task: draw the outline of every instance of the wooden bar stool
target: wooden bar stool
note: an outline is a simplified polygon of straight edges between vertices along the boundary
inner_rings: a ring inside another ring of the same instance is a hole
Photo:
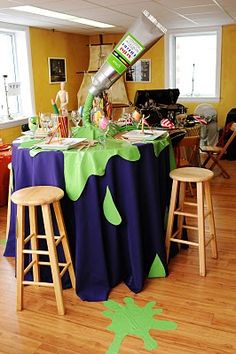
[[[64,315],[65,311],[63,297],[61,279],[64,274],[68,270],[73,289],[75,286],[75,275],[69,249],[65,227],[59,200],[64,196],[64,192],[60,188],[51,186],[35,186],[21,189],[13,193],[11,197],[12,201],[17,205],[17,233],[16,231],[17,243],[16,275],[17,281],[17,310],[23,310],[23,285],[30,285],[49,286],[54,288],[58,311],[58,315]],[[41,265],[46,265],[51,267],[52,277],[53,283],[40,282],[39,269]],[[37,225],[36,210],[36,206],[40,206],[42,210],[43,222],[45,231],[45,235],[39,235]],[[59,232],[59,236],[54,235],[50,205],[54,206],[53,207]],[[29,207],[29,215],[30,233],[26,238],[25,231],[25,208]],[[61,243],[65,258],[65,263],[58,263],[57,246]],[[40,250],[38,247],[38,239],[46,239],[47,250]],[[24,254],[32,254],[32,259],[25,269],[24,263]],[[33,267],[33,281],[25,280],[25,276]],[[47,255],[50,261],[40,261],[39,255]],[[26,246],[30,243],[31,247]]]
[[[212,253],[212,257],[216,259],[218,256],[217,252],[216,235],[214,216],[209,180],[214,176],[212,171],[197,167],[185,167],[183,168],[178,168],[170,172],[170,176],[173,180],[167,228],[166,235],[166,243],[167,259],[169,258],[170,242],[177,242],[175,243],[197,246],[199,250],[199,267],[201,276],[206,276],[206,265],[205,248],[210,242]],[[197,195],[197,202],[188,202],[185,197],[186,183],[196,183]],[[183,228],[198,231],[198,241],[194,242],[181,239]],[[205,218],[209,216],[209,226],[210,238],[206,243],[205,238]],[[193,218],[197,219],[197,226],[193,226],[184,224],[184,217]],[[174,218],[177,214],[177,231],[173,231]],[[197,208],[197,213],[186,210],[186,206]],[[204,197],[205,195],[206,207],[206,213],[204,210]]]

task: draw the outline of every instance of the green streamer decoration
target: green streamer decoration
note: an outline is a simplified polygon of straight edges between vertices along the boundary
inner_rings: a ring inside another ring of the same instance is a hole
[[[83,125],[86,126],[91,125],[90,116],[91,111],[93,103],[94,97],[94,95],[89,92],[86,99],[84,106],[83,115]]]
[[[106,354],[118,354],[123,341],[126,336],[130,335],[139,337],[143,340],[145,349],[150,351],[158,347],[158,343],[150,336],[149,330],[156,329],[163,331],[166,330],[173,330],[177,329],[177,325],[175,322],[164,320],[160,320],[153,317],[162,313],[162,309],[153,309],[156,303],[153,301],[147,303],[143,308],[136,305],[133,299],[127,296],[124,300],[125,305],[122,305],[112,300],[105,301],[103,305],[109,309],[105,311],[104,310],[103,315],[112,319],[112,323],[106,328],[115,333],[115,336]]]
[[[86,99],[84,106],[83,113],[83,125],[82,127],[80,126],[72,128],[72,136],[76,138],[84,137],[89,139],[92,140],[100,139],[100,138],[104,137],[105,132],[101,129],[94,125],[91,121],[91,116],[90,118],[92,108],[93,106],[94,95],[89,92]]]
[[[121,217],[116,207],[111,194],[109,187],[107,185],[106,192],[103,204],[103,211],[107,221],[116,226],[118,226],[122,221]]]
[[[55,101],[55,100],[52,99],[51,101],[53,110],[53,113],[59,115],[59,110]]]

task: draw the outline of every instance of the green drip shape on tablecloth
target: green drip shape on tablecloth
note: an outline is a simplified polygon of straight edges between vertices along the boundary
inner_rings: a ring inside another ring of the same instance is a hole
[[[117,209],[110,191],[109,187],[107,186],[106,190],[106,194],[103,203],[103,211],[107,221],[116,226],[118,226],[122,221],[122,219]]]
[[[78,152],[77,150],[63,151],[64,155],[64,168],[66,192],[69,198],[74,201],[78,199],[82,193],[88,179],[91,175],[102,176],[105,174],[106,166],[110,158],[114,156],[119,156],[124,159],[130,161],[136,161],[140,159],[140,153],[138,147],[130,144],[124,141],[113,139],[107,139],[105,142],[105,148],[99,144],[87,150],[82,150]]]
[[[172,170],[176,168],[176,164],[173,147],[169,135],[167,135],[162,138],[157,140],[155,140],[152,142],[155,156],[158,157],[161,152],[168,146],[169,146],[169,152],[170,166],[170,170]]]
[[[158,255],[157,253],[150,269],[148,276],[148,278],[162,277],[166,277],[166,272],[164,267]]]
[[[143,307],[139,307],[132,298],[126,297],[124,300],[125,305],[122,305],[110,299],[102,304],[109,309],[105,311],[104,310],[103,315],[112,319],[112,323],[107,328],[116,334],[106,354],[118,354],[124,338],[129,335],[139,337],[143,340],[145,349],[150,351],[158,347],[158,343],[150,335],[149,331],[155,329],[163,331],[168,330],[173,330],[177,329],[177,325],[175,322],[166,320],[160,320],[153,317],[162,313],[162,309],[153,309],[156,303],[153,301],[149,302]]]

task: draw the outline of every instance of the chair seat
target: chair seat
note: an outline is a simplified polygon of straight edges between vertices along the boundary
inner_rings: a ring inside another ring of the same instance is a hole
[[[203,182],[211,179],[214,175],[212,171],[205,169],[197,167],[182,167],[184,168],[179,168],[175,169],[170,172],[170,177],[174,180],[185,182]]]
[[[206,153],[210,152],[214,153],[218,153],[222,151],[222,147],[214,146],[203,146],[199,148],[201,149],[200,150],[203,152],[207,152]]]
[[[49,204],[53,203],[60,200],[64,195],[64,191],[61,189],[57,187],[51,186],[36,186],[32,187],[24,188],[15,192],[12,196],[12,201],[16,204],[27,206],[33,205],[35,206]]]

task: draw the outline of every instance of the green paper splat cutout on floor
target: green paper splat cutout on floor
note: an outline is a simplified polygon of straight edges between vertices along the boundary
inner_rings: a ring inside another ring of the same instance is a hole
[[[109,187],[107,185],[106,192],[106,193],[103,204],[103,208],[104,214],[107,220],[112,224],[116,226],[120,224],[122,221],[121,217],[118,210],[117,209],[110,191]]]
[[[153,309],[156,303],[153,301],[148,303],[143,307],[138,307],[132,298],[126,297],[123,302],[127,305],[122,305],[112,300],[109,300],[103,303],[109,310],[103,312],[103,315],[112,319],[112,323],[107,328],[115,333],[115,336],[106,354],[118,354],[123,341],[126,336],[131,335],[140,337],[144,342],[145,349],[150,350],[156,349],[158,347],[158,343],[153,339],[149,333],[149,331],[153,329],[166,330],[173,330],[177,329],[177,325],[175,322],[153,318],[156,315],[162,313],[162,309]]]

